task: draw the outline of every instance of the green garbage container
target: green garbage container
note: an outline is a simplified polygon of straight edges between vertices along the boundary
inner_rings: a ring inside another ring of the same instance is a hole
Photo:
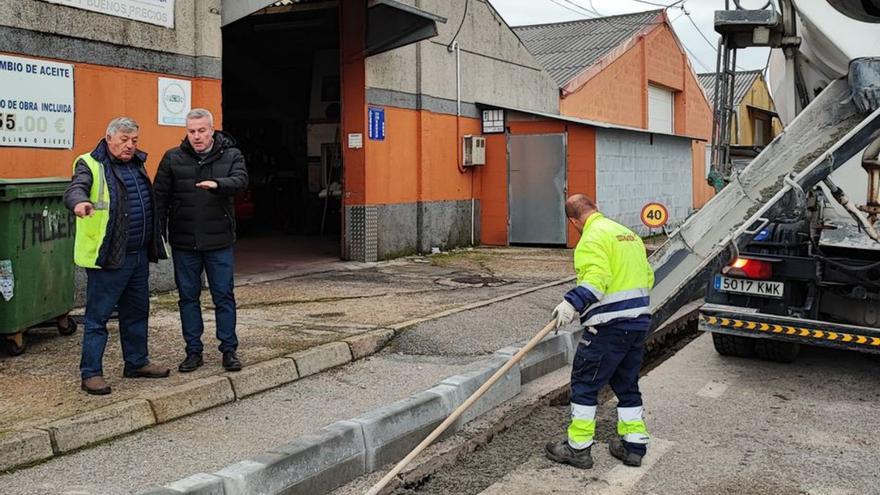
[[[70,335],[76,331],[76,324],[68,315],[74,304],[74,268],[73,257],[75,226],[75,216],[64,207],[62,196],[69,180],[65,178],[42,178],[38,179],[0,179],[0,335],[8,353],[16,356],[26,349],[25,330],[53,319],[61,334]]]

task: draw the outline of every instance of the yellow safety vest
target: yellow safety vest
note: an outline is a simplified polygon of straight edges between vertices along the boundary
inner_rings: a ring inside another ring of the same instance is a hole
[[[107,235],[107,228],[110,217],[110,193],[106,183],[106,178],[103,164],[94,158],[88,152],[78,157],[73,163],[74,172],[77,164],[81,159],[89,168],[93,178],[89,195],[89,199],[94,209],[93,215],[76,219],[76,226],[74,256],[74,261],[76,265],[86,268],[101,268],[97,263],[100,249]]]
[[[586,220],[581,238],[574,251],[574,265],[577,275],[578,286],[567,293],[566,298],[581,315],[581,323],[587,326],[597,326],[619,319],[637,318],[643,315],[650,315],[650,291],[654,283],[654,272],[647,260],[645,248],[641,239],[626,227],[606,218],[597,211]]]

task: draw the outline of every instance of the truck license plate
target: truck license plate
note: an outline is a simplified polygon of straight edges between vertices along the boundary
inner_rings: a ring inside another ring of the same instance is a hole
[[[784,292],[784,283],[780,282],[754,280],[730,278],[722,276],[716,276],[714,282],[715,289],[721,292],[735,293],[752,295],[775,298],[783,298]]]

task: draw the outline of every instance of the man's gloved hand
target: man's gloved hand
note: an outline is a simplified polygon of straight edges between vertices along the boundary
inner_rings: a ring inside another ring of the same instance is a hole
[[[575,321],[578,316],[578,312],[568,301],[564,300],[553,310],[550,317],[556,321],[556,330]]]

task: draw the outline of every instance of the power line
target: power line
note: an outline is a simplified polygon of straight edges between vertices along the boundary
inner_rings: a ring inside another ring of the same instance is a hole
[[[643,4],[655,6],[664,8],[668,8],[669,6],[665,4],[657,3],[644,0],[632,0],[632,1]]]
[[[632,27],[642,23],[629,23],[616,19],[613,21],[602,14],[593,8],[588,8],[581,5],[571,0],[549,0],[553,3],[570,11],[589,19],[601,20],[615,28],[621,28],[624,26]],[[683,47],[693,60],[707,72],[712,72],[687,46],[682,43]],[[669,5],[640,1],[640,3],[645,3],[666,8],[672,8],[684,3],[687,0],[678,0]],[[670,20],[670,24],[681,18],[683,15],[687,15],[689,20],[693,23],[689,13],[684,7],[684,5],[680,5],[681,13],[673,19]],[[701,36],[708,41],[701,31],[700,32]],[[594,17],[588,14],[594,14],[600,17]],[[591,7],[593,7],[592,0],[589,0]],[[660,23],[650,23],[654,25]],[[615,24],[615,21],[621,24]]]
[[[695,62],[701,66],[705,71],[706,72],[715,72],[708,67],[683,43],[682,42],[682,46],[685,50]]]
[[[588,19],[592,19],[593,18],[589,16],[580,11],[574,9],[563,3],[562,3],[558,0],[548,0],[551,2],[556,5]]]
[[[664,22],[651,22],[647,23],[633,20],[629,20],[619,19],[618,16],[603,16],[601,13],[594,17],[593,12],[578,4],[570,0],[547,0],[558,6],[564,8],[569,11],[577,14],[583,18],[582,20],[590,20],[601,21],[616,29],[630,29],[634,27],[638,27],[661,24]],[[576,10],[565,3],[575,6],[581,10]]]
[[[602,16],[598,12],[592,11],[575,2],[571,0],[563,0],[564,2],[581,11],[585,12],[583,15],[589,18],[594,18],[597,16]]]
[[[571,0],[563,0],[563,1],[591,14],[597,16],[602,17],[603,15],[596,10],[594,9],[589,9]]]
[[[465,5],[464,10],[460,24],[455,34],[450,42],[448,46],[451,48],[457,37],[460,33],[464,23],[467,17],[468,8],[469,4],[469,0],[465,0]]]
[[[712,72],[712,70],[706,66],[696,54],[688,48],[686,44],[682,40],[681,44],[685,51],[689,54],[691,58],[707,72]],[[671,25],[683,16],[687,15],[687,11],[684,9],[684,5],[680,7],[682,11],[674,18],[669,20]],[[682,2],[675,2],[673,5],[684,2],[685,0],[680,1]]]
[[[710,47],[716,55],[717,58],[718,52],[716,45],[712,43],[699,27],[693,19],[689,11],[682,9],[685,15],[693,26]],[[736,64],[735,69],[742,70],[747,70]]]
[[[685,14],[690,22],[698,32],[700,35],[713,50],[717,52],[715,44],[712,43],[695,22],[688,11],[684,11]]]

